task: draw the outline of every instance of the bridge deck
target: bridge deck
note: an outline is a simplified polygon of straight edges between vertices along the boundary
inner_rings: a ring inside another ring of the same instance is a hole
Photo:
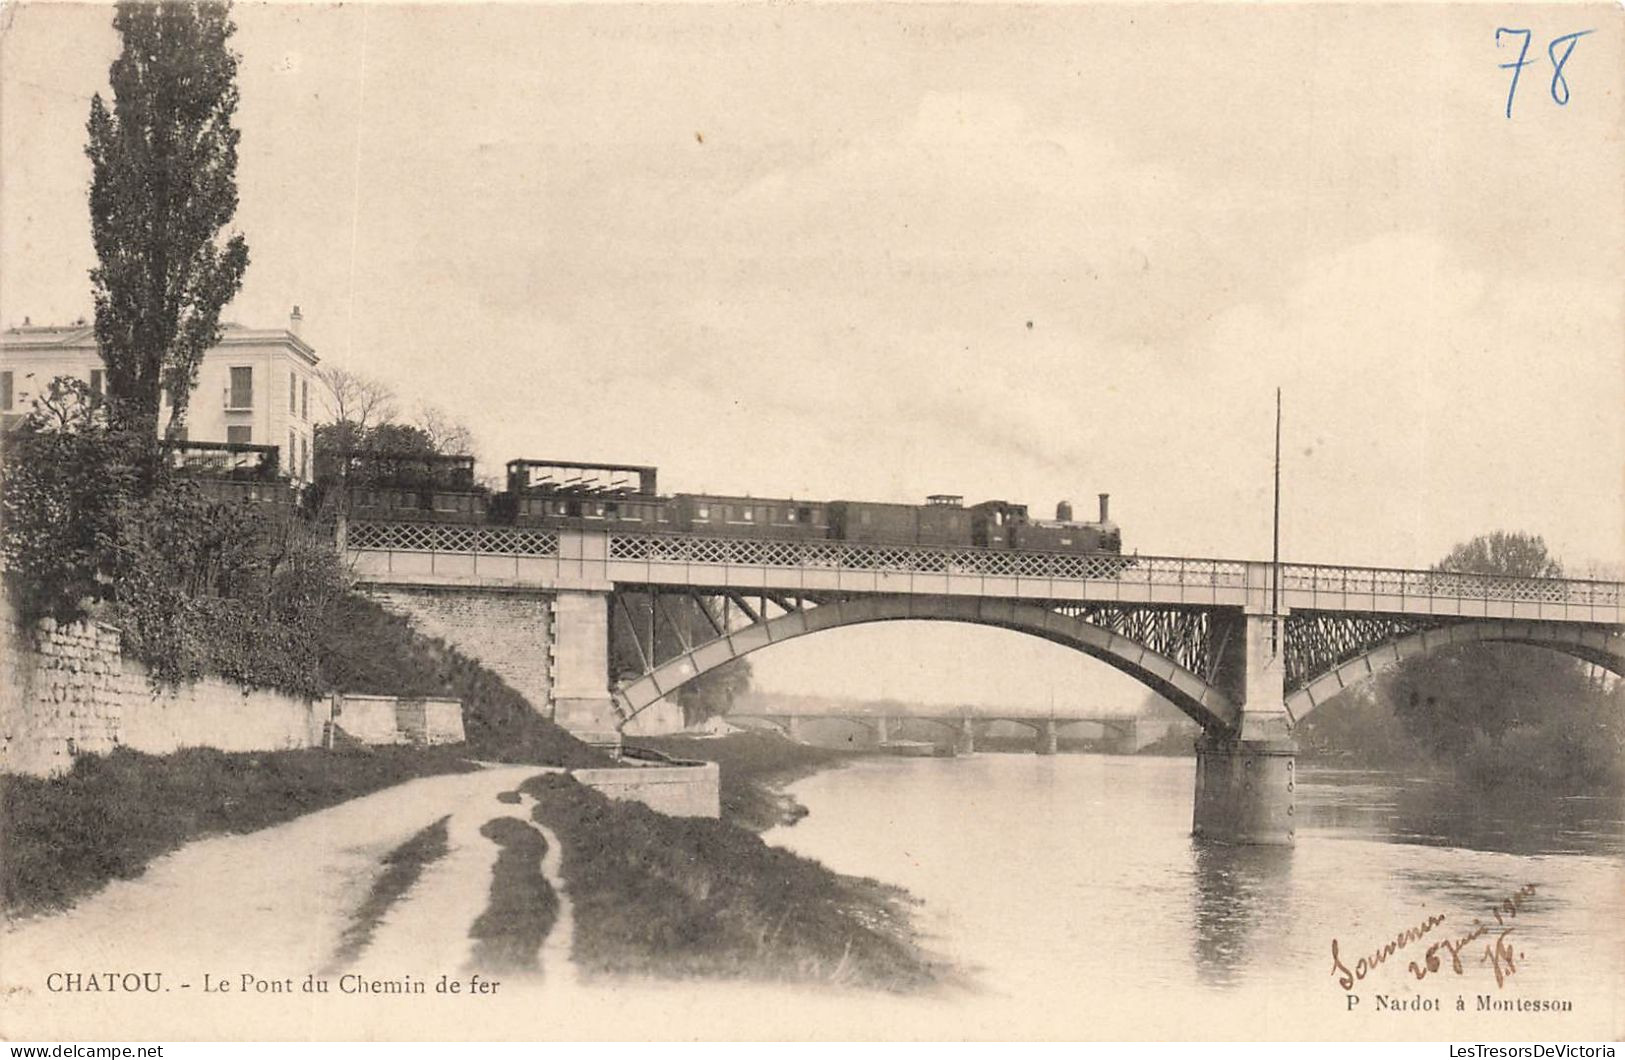
[[[362,522],[349,527],[348,555],[359,578],[376,583],[525,589],[607,589],[617,584],[675,586],[709,590],[956,595],[1062,602],[1116,602],[1198,607],[1231,606],[1265,614],[1271,605],[1273,566],[1268,562],[1180,557],[1093,555],[955,547],[857,545],[831,541],[760,541],[688,535],[552,530],[446,524]],[[1606,625],[1625,625],[1625,586],[1618,582],[1503,577],[1420,570],[1308,564],[1281,564],[1280,604],[1284,609],[1571,622]]]

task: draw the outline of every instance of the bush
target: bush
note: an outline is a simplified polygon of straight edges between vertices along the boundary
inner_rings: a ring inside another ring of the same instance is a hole
[[[138,447],[129,438],[102,428],[70,431],[43,431],[26,426],[7,435],[4,457],[0,462],[0,552],[4,557],[8,583],[22,618],[29,621],[48,616],[65,623],[81,616],[87,606],[112,596],[112,570],[127,506],[136,492]]]
[[[110,617],[122,628],[124,650],[146,664],[155,684],[173,685],[208,673],[300,695],[319,694],[318,640],[323,615],[343,592],[343,580],[329,534],[282,507],[211,501],[191,480],[171,473],[166,453],[153,436],[109,428],[99,401],[81,382],[59,379],[21,428],[8,436],[5,458],[0,464],[0,548],[7,570],[7,588],[25,622],[48,616],[65,623],[85,616]]]

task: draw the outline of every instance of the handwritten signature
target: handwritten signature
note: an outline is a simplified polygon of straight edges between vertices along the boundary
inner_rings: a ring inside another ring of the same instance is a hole
[[[1451,969],[1458,975],[1465,974],[1463,955],[1470,956],[1473,943],[1496,931],[1494,937],[1484,942],[1480,964],[1490,964],[1499,989],[1517,970],[1516,962],[1524,957],[1509,939],[1515,928],[1507,921],[1515,920],[1523,906],[1536,892],[1536,885],[1529,883],[1492,908],[1493,923],[1474,917],[1470,930],[1453,938],[1443,938],[1429,945],[1420,959],[1408,962],[1407,969],[1419,981],[1445,967],[1441,952],[1449,957]],[[1418,924],[1401,931],[1391,940],[1377,947],[1370,956],[1359,956],[1352,969],[1342,959],[1339,941],[1335,938],[1331,941],[1332,963],[1331,973],[1344,990],[1352,989],[1356,982],[1365,978],[1400,950],[1417,943],[1427,934],[1445,923],[1445,914],[1432,914]]]

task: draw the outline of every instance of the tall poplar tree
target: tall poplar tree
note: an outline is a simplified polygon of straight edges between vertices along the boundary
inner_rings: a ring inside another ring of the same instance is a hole
[[[107,386],[113,414],[120,425],[150,437],[156,434],[163,392],[171,398],[171,414],[163,430],[171,437],[181,428],[203,354],[220,340],[220,310],[238,292],[250,255],[240,233],[221,239],[238,206],[235,177],[239,132],[230,124],[239,99],[235,81],[238,57],[227,47],[234,28],[227,3],[120,1],[113,22],[124,45],[109,71],[113,102],[110,110],[99,93],[91,101],[86,152],[94,167],[89,199],[93,238],[100,265],[92,270],[96,337],[107,371]]]

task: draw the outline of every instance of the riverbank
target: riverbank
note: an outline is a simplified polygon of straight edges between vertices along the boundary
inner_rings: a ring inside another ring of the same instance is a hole
[[[139,877],[153,859],[206,836],[254,832],[415,778],[474,770],[463,748],[384,747],[349,750],[314,749],[231,754],[209,749],[188,749],[163,757],[121,749],[107,756],[80,756],[69,773],[51,778],[0,776],[0,818],[5,824],[0,850],[0,913],[13,917],[65,908],[113,880]]]
[[[565,775],[552,774],[529,779],[520,789],[536,799],[533,817],[558,835],[565,851],[561,873],[574,906],[574,964],[587,976],[642,975],[665,979],[711,978],[790,981],[911,992],[945,981],[950,970],[918,944],[911,921],[917,901],[900,889],[873,880],[837,874],[817,862],[766,844],[757,834],[727,820],[666,817],[636,803],[612,801]]]
[[[655,749],[671,757],[714,762],[720,766],[722,816],[727,821],[757,833],[782,825],[792,825],[807,814],[807,809],[782,789],[795,781],[826,769],[837,768],[851,761],[854,753],[795,742],[775,733],[739,732],[717,737],[664,736],[660,737],[638,737],[629,742]]]

